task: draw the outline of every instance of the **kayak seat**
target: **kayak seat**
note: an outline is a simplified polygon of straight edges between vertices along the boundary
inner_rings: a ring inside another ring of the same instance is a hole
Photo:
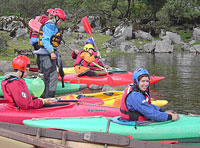
[[[117,116],[112,118],[112,122],[123,125],[134,126],[143,126],[148,125],[152,123],[156,123],[156,121],[149,121],[151,120],[145,121],[133,121],[123,120],[119,117],[121,116]]]
[[[123,120],[123,122],[120,117],[121,116],[117,116],[112,118],[112,122],[123,125],[134,126],[136,125],[136,122],[134,121]]]

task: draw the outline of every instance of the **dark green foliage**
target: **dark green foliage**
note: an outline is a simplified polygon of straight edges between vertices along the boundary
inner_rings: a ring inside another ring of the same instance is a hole
[[[122,21],[126,20],[130,20],[133,22],[144,24],[153,20],[158,22],[156,23],[164,26],[177,25],[189,24],[196,25],[200,23],[200,0],[55,0],[1,0],[0,11],[0,15],[14,15],[23,17],[28,19],[33,18],[38,15],[44,14],[48,8],[60,8],[64,10],[67,14],[67,24],[71,23],[70,26],[80,22],[82,17],[87,16],[96,16],[100,17],[101,21],[103,22],[102,27],[111,27],[117,25]]]

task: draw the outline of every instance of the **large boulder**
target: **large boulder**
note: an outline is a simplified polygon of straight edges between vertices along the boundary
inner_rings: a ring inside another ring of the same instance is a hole
[[[134,32],[135,38],[138,39],[142,39],[152,41],[153,39],[153,38],[150,33],[145,32],[141,30],[138,30]]]
[[[194,28],[193,33],[193,38],[196,40],[200,41],[200,28]]]
[[[163,40],[161,41],[157,41],[155,47],[155,52],[161,53],[159,52],[164,53],[172,53],[174,48],[173,45],[169,44],[167,41]]]
[[[0,18],[0,30],[6,31],[9,32],[9,33],[11,37],[15,37],[17,38],[22,36],[26,36],[28,31],[27,27],[26,27],[24,22],[26,21],[23,18],[15,16],[11,16],[5,17],[7,16],[3,16],[1,17]]]

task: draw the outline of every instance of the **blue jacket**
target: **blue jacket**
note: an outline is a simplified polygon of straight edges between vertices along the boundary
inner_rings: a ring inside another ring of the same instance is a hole
[[[150,104],[150,105],[146,103],[145,97],[142,93],[134,91],[132,91],[127,98],[126,102],[127,106],[128,109],[132,111],[137,111],[139,112],[149,119],[155,121],[166,121],[168,118],[168,114],[164,112],[160,112],[160,107],[156,106],[157,105]]]
[[[51,42],[51,38],[54,34],[55,36],[58,31],[58,29],[54,22],[54,20],[48,20],[45,25],[44,25],[42,29],[43,31],[42,43],[45,49],[50,53],[54,51],[55,48],[56,50],[56,48],[52,46]]]
[[[30,42],[31,45],[33,45],[33,44],[38,42],[38,38],[34,37],[31,37]]]

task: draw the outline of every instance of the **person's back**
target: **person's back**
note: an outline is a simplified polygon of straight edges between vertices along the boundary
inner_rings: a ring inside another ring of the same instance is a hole
[[[29,33],[30,37],[30,44],[33,45],[34,49],[37,50],[41,47],[38,45],[38,32],[34,30],[31,28]],[[45,14],[42,15],[38,17],[40,18],[36,18],[38,19],[38,22],[42,23],[40,24],[45,24],[49,19],[49,17]]]
[[[28,73],[30,65],[30,63],[29,59],[25,56],[19,56],[15,58],[14,58],[12,63],[14,71],[14,72],[7,73],[4,75],[4,79],[1,83],[2,90],[4,95],[4,98],[10,102],[8,104],[12,106],[18,107],[18,109],[35,109],[40,108],[45,104],[51,104],[52,100],[50,99],[46,99],[42,100],[42,98],[37,98],[33,100],[32,99],[31,95],[25,82],[22,78],[25,77]]]

